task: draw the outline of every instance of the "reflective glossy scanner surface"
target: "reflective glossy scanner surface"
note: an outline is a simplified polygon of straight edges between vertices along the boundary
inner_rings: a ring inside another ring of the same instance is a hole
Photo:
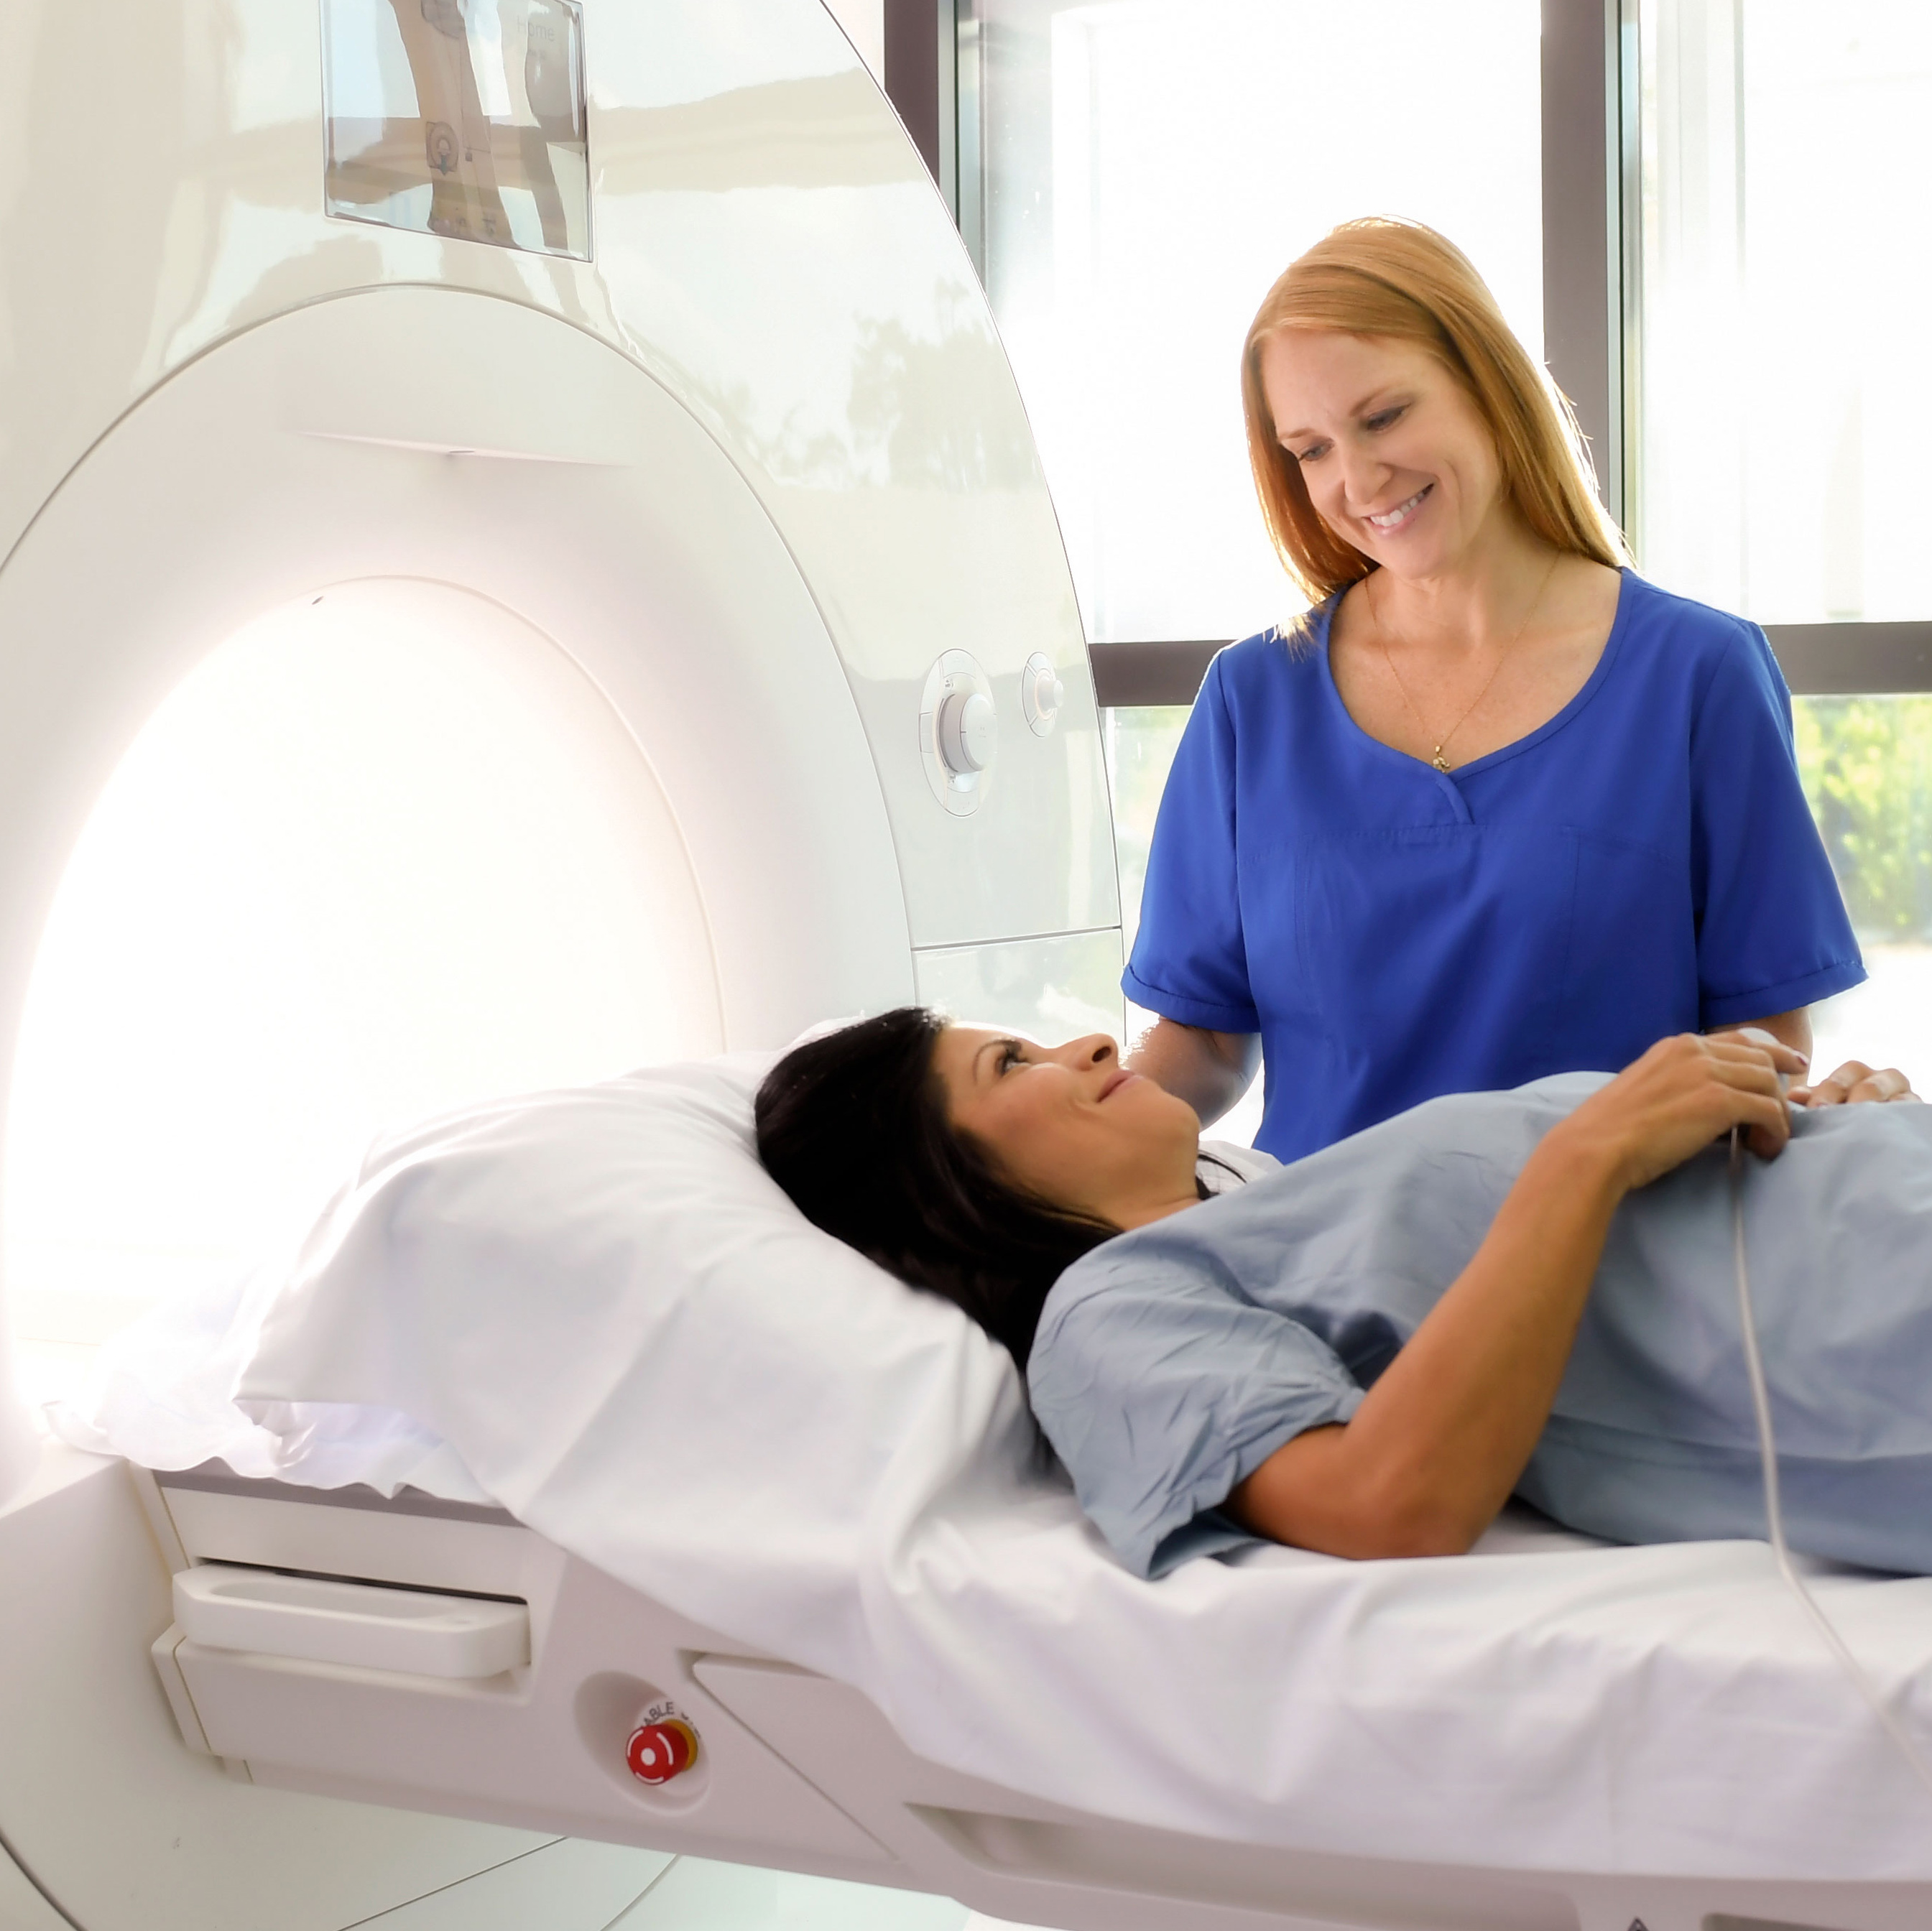
[[[589,169],[580,9],[574,0],[326,0],[322,11],[327,213],[447,238],[588,259],[590,255]]]

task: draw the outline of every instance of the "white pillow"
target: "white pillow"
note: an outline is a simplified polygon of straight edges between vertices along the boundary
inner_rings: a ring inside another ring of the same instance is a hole
[[[1011,1359],[952,1305],[905,1286],[806,1221],[756,1159],[751,1102],[770,1057],[743,1055],[481,1106],[380,1142],[309,1237],[291,1278],[268,1307],[236,1393],[242,1404],[350,1404],[408,1416],[446,1441],[482,1489],[551,1539],[728,1630],[746,1628],[748,1599],[767,1593],[787,1624],[834,1599],[969,1467],[1026,1484],[1036,1442]]]

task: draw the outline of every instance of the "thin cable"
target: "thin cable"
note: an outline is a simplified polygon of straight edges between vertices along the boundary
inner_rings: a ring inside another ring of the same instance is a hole
[[[74,1931],[86,1931],[80,1921],[69,1913],[34,1872],[19,1855],[4,1834],[0,1833],[0,1858],[6,1858],[16,1868],[25,1882],[43,1900],[52,1912]]]
[[[1756,1422],[1769,1541],[1778,1568],[1834,1657],[1928,1792],[1932,1795],[1932,1766],[1873,1684],[1794,1567],[1784,1530],[1776,1441],[1750,1290],[1746,1252],[1742,1129],[1734,1126],[1730,1139],[1730,1177],[1732,1214],[1734,1271],[1745,1360]]]

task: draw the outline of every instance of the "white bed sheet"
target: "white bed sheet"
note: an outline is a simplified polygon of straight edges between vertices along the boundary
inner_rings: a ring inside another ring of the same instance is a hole
[[[1152,1584],[1120,1567],[1042,1456],[1011,1363],[951,1308],[903,1288],[805,1225],[758,1168],[748,1144],[748,1102],[762,1061],[673,1069],[461,1115],[380,1147],[320,1225],[290,1278],[219,1295],[111,1351],[93,1397],[58,1421],[69,1440],[177,1468],[219,1454],[241,1471],[327,1486],[358,1480],[496,1499],[542,1534],[679,1612],[864,1690],[922,1755],[1042,1798],[1172,1830],[1341,1853],[1529,1869],[1795,1879],[1932,1879],[1932,1806],[1823,1648],[1757,1543],[1618,1549],[1506,1522],[1468,1558],[1353,1564],[1278,1549],[1190,1564]],[[1821,1575],[1819,1596],[1916,1735],[1932,1738],[1932,1582]]]

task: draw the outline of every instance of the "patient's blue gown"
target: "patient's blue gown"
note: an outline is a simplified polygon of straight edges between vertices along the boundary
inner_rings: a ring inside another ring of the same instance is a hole
[[[1046,1300],[1028,1371],[1034,1412],[1072,1476],[1082,1504],[1127,1564],[1145,1574],[1246,1539],[1216,1510],[1231,1489],[1286,1441],[1310,1427],[1344,1420],[1472,1255],[1531,1150],[1605,1075],[1566,1074],[1505,1093],[1441,1098],[1167,1219],[1107,1241],[1067,1271]],[[1796,1549],[1870,1568],[1932,1574],[1932,1105],[1867,1105],[1795,1114],[1793,1140],[1776,1162],[1744,1161],[1747,1249],[1754,1307],[1772,1396],[1787,1535]],[[1564,1381],[1517,1494],[1569,1527],[1629,1543],[1765,1535],[1761,1471],[1734,1283],[1729,1159],[1720,1144],[1626,1200],[1616,1215]]]

